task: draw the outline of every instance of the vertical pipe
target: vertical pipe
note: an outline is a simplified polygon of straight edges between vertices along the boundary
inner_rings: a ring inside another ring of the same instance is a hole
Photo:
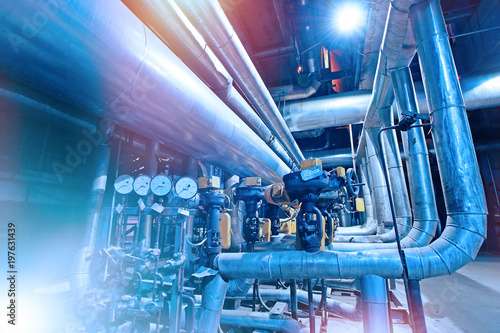
[[[369,333],[386,333],[390,331],[389,316],[388,312],[386,284],[384,278],[374,275],[368,275],[360,278],[361,286],[361,291],[363,314],[363,324],[364,332]]]
[[[203,291],[202,302],[202,310],[200,318],[198,322],[198,331],[201,332],[214,333],[218,332],[221,313],[223,306],[227,288],[227,281],[226,283],[218,273],[217,275],[206,278],[205,283],[206,283]]]
[[[143,221],[140,223],[138,235],[139,234],[138,245],[142,252],[151,247],[151,237],[152,225],[153,219],[152,212],[149,212],[144,215]],[[153,140],[148,146],[146,151],[145,174],[152,177],[156,175],[158,164],[158,160],[157,155],[159,148],[159,143]],[[154,199],[154,194],[150,193],[145,199],[145,203],[146,207],[150,207],[153,203]]]
[[[315,317],[314,304],[313,295],[312,284],[311,279],[308,279],[307,282],[308,301],[309,311],[309,317],[310,333],[315,333]]]
[[[413,227],[422,232],[420,237],[413,237],[416,243],[423,245],[429,244],[433,237],[439,221],[436,204],[428,153],[423,127],[416,127],[402,133],[404,148],[407,159],[408,180],[410,189],[414,220]],[[391,76],[393,80],[395,94],[399,116],[401,118],[403,110],[418,114],[419,112],[414,86],[409,67],[404,67],[392,71]],[[411,231],[409,236],[414,236],[415,232]],[[417,120],[415,124],[420,125],[421,121]],[[430,228],[425,226],[430,224]]]
[[[419,280],[408,280],[408,297],[411,304],[412,313],[411,313],[413,325],[413,332],[417,332],[422,333],[427,332],[425,318],[424,310],[421,296]]]
[[[292,318],[296,320],[298,320],[298,311],[297,296],[296,281],[297,280],[294,279],[290,280],[290,294],[291,306],[291,310]]]
[[[172,290],[171,299],[169,333],[175,333],[180,332],[181,320],[182,301],[181,296],[183,282],[184,270],[184,264],[182,264],[179,269],[172,284]],[[179,221],[175,221],[175,233],[174,252],[174,256],[177,255],[179,259],[183,254],[184,250],[185,237],[184,232],[184,225],[186,218],[182,215],[178,215],[180,219]]]
[[[356,163],[355,158],[356,158],[354,145],[353,138],[352,124],[349,124],[349,131],[350,139],[351,151],[353,167],[354,171],[356,171]]]
[[[72,290],[77,293],[87,290],[91,282],[90,270],[92,262],[86,259],[90,256],[95,253],[98,234],[98,229],[100,214],[107,181],[107,176],[110,157],[110,150],[108,144],[106,143],[97,146],[95,150],[96,168],[90,194],[89,212],[86,218],[86,224],[85,239],[82,248],[77,252],[72,269],[71,277],[70,281]]]

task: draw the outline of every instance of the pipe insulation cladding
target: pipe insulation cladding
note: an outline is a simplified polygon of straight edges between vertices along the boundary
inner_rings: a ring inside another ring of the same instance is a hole
[[[0,75],[19,83],[15,88],[21,91],[23,86],[40,91],[53,98],[64,102],[82,111],[110,119],[120,125],[196,158],[221,167],[240,176],[258,175],[268,182],[280,181],[282,176],[290,170],[270,148],[245,124],[119,0],[92,1],[42,2],[28,0],[21,3],[5,3],[0,9],[1,28],[0,32],[1,64]]]
[[[446,227],[440,237],[429,245],[422,247],[404,249],[409,279],[416,280],[452,273],[474,259],[486,236],[487,211],[484,191],[467,118],[463,97],[461,92],[441,9],[438,0],[420,2],[410,8],[410,15],[416,39],[424,85],[431,113],[432,134],[434,139],[447,213]],[[372,250],[353,252],[339,252],[321,251],[314,253],[296,252],[220,254],[217,261],[218,268],[222,276],[229,279],[251,277],[261,279],[359,278],[369,274],[377,275],[384,278],[402,278],[403,269],[398,252],[394,250]]]

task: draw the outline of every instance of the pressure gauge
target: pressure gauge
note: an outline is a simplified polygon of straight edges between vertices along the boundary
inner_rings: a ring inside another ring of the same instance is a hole
[[[115,180],[114,187],[116,191],[120,194],[125,195],[130,193],[133,191],[133,187],[134,179],[132,176],[128,175],[121,175]]]
[[[141,175],[136,178],[133,184],[134,191],[139,195],[141,196],[145,196],[149,194],[150,192],[150,187],[151,177],[146,175]]]
[[[182,177],[176,182],[175,187],[175,191],[176,195],[183,199],[190,199],[194,197],[197,193],[198,189],[197,181],[193,178],[189,177]]]
[[[158,196],[164,196],[168,194],[172,189],[173,185],[172,180],[166,175],[161,174],[156,176],[151,180],[151,189],[153,193],[154,194]]]

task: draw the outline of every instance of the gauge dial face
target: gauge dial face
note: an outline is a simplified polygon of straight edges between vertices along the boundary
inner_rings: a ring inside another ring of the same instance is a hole
[[[160,196],[164,196],[168,194],[172,189],[173,185],[172,180],[166,175],[161,174],[156,176],[151,180],[151,190],[155,195]]]
[[[134,179],[132,176],[128,175],[121,175],[115,180],[114,185],[115,190],[120,194],[125,195],[130,193],[133,191],[133,187]]]
[[[146,175],[142,175],[138,177],[134,180],[133,186],[134,190],[138,195],[143,196],[147,195],[149,194],[151,189],[150,190],[151,177],[150,177]]]
[[[175,191],[176,195],[183,199],[190,199],[194,197],[197,193],[198,189],[198,187],[197,183],[195,179],[190,177],[182,177],[176,182],[175,187]]]

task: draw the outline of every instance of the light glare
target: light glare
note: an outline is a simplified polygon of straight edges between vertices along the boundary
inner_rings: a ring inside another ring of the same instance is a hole
[[[337,28],[341,31],[345,32],[354,30],[354,29],[358,28],[362,25],[363,15],[363,10],[359,5],[350,3],[343,6],[337,13],[336,22]]]

